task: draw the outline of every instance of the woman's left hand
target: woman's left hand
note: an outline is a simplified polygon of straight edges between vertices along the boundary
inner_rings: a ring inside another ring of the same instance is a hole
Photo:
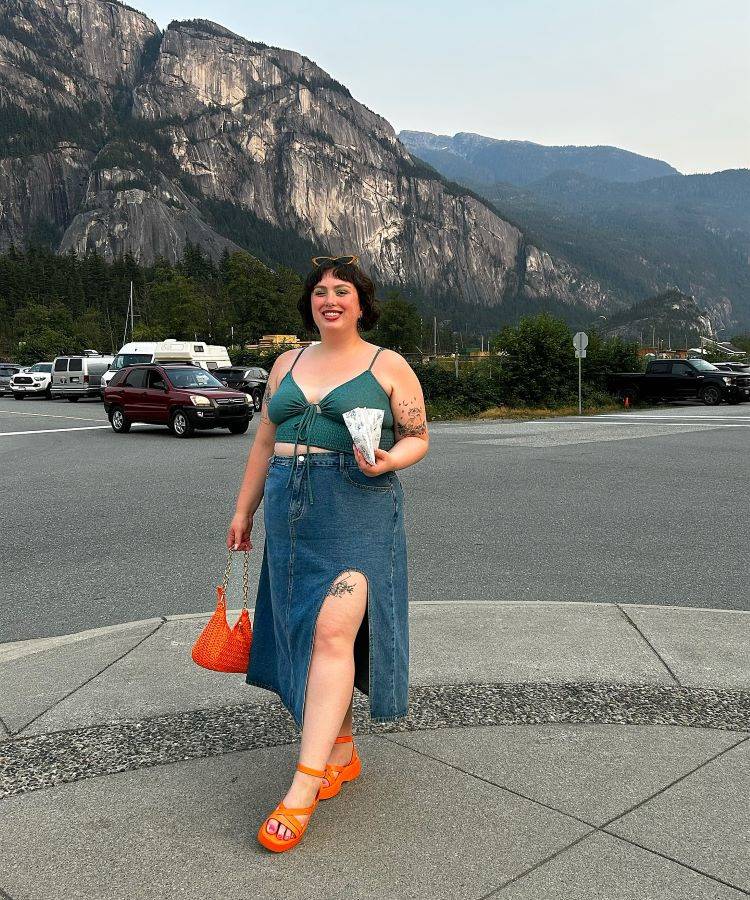
[[[362,472],[371,477],[385,473],[396,469],[395,462],[390,453],[380,448],[375,448],[375,465],[370,465],[364,456],[354,444],[353,446],[355,458]]]

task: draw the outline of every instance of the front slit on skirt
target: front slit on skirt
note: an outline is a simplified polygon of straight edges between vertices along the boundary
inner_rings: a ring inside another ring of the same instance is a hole
[[[278,455],[270,457],[264,492],[265,541],[253,621],[253,639],[246,682],[276,692],[301,729],[317,617],[330,588],[342,572],[359,571],[367,578],[367,607],[354,643],[355,687],[369,697],[370,715],[374,721],[389,721],[404,717],[408,710],[408,595],[407,552],[403,515],[403,490],[396,472],[370,477],[361,472],[352,453],[332,452],[312,453],[304,466],[304,453],[293,457]],[[310,478],[314,502],[309,501],[306,479]]]

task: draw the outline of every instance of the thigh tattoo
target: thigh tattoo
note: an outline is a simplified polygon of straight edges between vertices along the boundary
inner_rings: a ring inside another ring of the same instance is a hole
[[[353,593],[356,586],[356,579],[349,576],[345,576],[334,583],[329,591],[328,596],[341,596]]]

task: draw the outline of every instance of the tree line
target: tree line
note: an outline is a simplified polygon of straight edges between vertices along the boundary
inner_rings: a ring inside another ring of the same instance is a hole
[[[0,255],[0,359],[25,363],[54,359],[56,355],[92,349],[115,353],[123,342],[131,281],[135,300],[135,340],[198,339],[234,347],[233,362],[260,365],[269,369],[283,348],[260,352],[242,348],[268,333],[297,335],[302,340],[319,339],[317,332],[308,335],[296,305],[304,284],[298,272],[279,266],[273,271],[246,252],[224,253],[216,263],[197,245],[187,243],[177,264],[159,258],[151,265],[140,265],[129,254],[108,263],[97,253],[58,255],[45,248],[11,249]],[[572,403],[577,393],[577,364],[572,351],[572,330],[564,320],[549,313],[523,316],[518,323],[501,326],[489,338],[490,355],[462,369],[459,375],[435,362],[422,361],[412,350],[419,348],[432,323],[423,320],[417,307],[390,289],[380,302],[381,316],[375,329],[362,337],[406,354],[424,386],[426,401],[444,415],[474,414],[493,406],[556,406]],[[608,373],[640,369],[636,343],[602,337],[593,331],[584,363],[584,391],[590,401],[602,400]]]
[[[144,340],[199,338],[212,343],[229,344],[233,333],[235,343],[255,342],[264,333],[300,333],[304,325],[295,305],[303,287],[299,274],[285,267],[270,270],[247,252],[224,253],[217,263],[204,254],[200,246],[186,243],[182,257],[175,265],[160,257],[150,265],[139,265],[129,253],[109,263],[98,253],[58,255],[43,247],[30,247],[23,251],[12,248],[0,256],[0,356],[25,363],[90,349],[114,354],[123,343],[131,283],[133,287],[135,318],[134,338]]]

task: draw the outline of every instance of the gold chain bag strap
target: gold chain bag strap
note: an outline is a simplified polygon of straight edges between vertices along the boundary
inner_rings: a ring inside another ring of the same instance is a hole
[[[247,671],[252,640],[252,629],[248,612],[248,563],[249,551],[243,551],[243,576],[242,580],[243,602],[241,613],[234,627],[230,629],[227,620],[226,590],[231,570],[234,551],[229,551],[222,584],[217,587],[217,605],[214,613],[194,644],[191,654],[194,661],[202,667],[216,671],[242,673]]]

